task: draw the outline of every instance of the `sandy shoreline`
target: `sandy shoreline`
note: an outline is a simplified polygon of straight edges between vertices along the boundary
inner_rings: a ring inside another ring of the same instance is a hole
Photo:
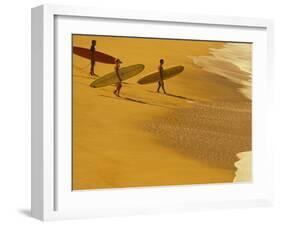
[[[194,103],[192,108],[181,109],[174,111],[172,111],[162,118],[155,119],[145,124],[144,128],[148,131],[160,137],[161,143],[177,150],[189,156],[200,160],[212,166],[221,168],[234,169],[234,163],[237,159],[236,154],[243,150],[247,150],[251,148],[251,113],[246,111],[237,111],[233,108],[225,108],[200,104],[198,107]]]
[[[168,95],[159,94],[155,93],[156,84],[141,86],[136,84],[137,80],[150,70],[155,70],[155,65],[150,64],[154,60],[146,58],[144,63],[139,55],[133,60],[148,65],[145,72],[127,81],[121,93],[122,98],[117,98],[112,93],[115,87],[111,86],[98,89],[89,88],[91,80],[85,70],[73,69],[73,164],[73,189],[86,189],[124,187],[170,185],[232,182],[235,175],[234,161],[237,161],[236,152],[250,150],[251,132],[251,102],[237,91],[241,86],[213,73],[207,72],[186,60],[184,73],[166,82]],[[210,47],[219,48],[219,43],[211,43],[200,48],[191,44],[189,54],[207,54]],[[74,56],[74,65],[86,66],[88,62],[80,57]],[[101,73],[112,70],[109,65],[99,65],[96,70]],[[79,37],[74,44],[89,43],[90,37],[83,38]],[[123,51],[125,56],[130,55],[130,49]],[[107,41],[106,45],[114,50],[114,46]],[[173,58],[176,63],[179,53],[175,53]],[[217,145],[219,140],[219,145],[212,147],[211,143]],[[151,53],[156,57],[158,53]],[[198,140],[202,142],[197,146]],[[210,131],[212,126],[215,131]],[[233,149],[228,149],[230,144]]]

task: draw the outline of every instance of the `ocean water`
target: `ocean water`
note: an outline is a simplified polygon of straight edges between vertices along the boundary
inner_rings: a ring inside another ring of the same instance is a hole
[[[204,70],[225,77],[233,82],[241,85],[241,89],[240,87],[239,90],[245,97],[251,100],[252,98],[252,44],[244,43],[226,43],[222,48],[218,49],[210,49],[210,56],[198,56],[192,57],[193,63],[200,67]]]
[[[237,169],[235,173],[235,174],[234,182],[250,182],[252,179],[252,152],[250,151],[246,151],[248,152],[241,152],[237,154],[237,156],[239,159],[239,161],[238,161],[234,164]]]

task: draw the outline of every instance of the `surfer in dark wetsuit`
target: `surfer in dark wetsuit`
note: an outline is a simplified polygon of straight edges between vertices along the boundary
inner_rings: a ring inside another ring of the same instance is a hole
[[[90,74],[92,76],[96,75],[94,71],[95,63],[95,52],[96,40],[92,40],[92,44],[90,50],[91,54],[90,52],[91,55],[90,56],[91,63]]]
[[[160,64],[158,68],[158,69],[160,76],[160,80],[158,82],[158,86],[157,90],[158,94],[160,91],[160,89],[161,87],[164,93],[165,95],[166,93],[165,89],[164,86],[163,74],[164,76],[163,71],[164,69],[163,68],[164,60],[162,59],[160,59]]]
[[[114,92],[115,95],[119,97],[120,97],[120,91],[122,87],[122,81],[120,75],[120,70],[119,72],[121,62],[120,59],[116,59],[115,62],[115,67],[114,67],[117,77],[119,81],[116,84],[116,88]]]

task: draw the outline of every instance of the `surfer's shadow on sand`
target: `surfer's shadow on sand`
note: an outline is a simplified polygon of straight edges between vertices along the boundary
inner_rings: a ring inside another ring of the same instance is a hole
[[[148,92],[160,94],[165,95],[163,96],[167,96],[174,97],[175,98],[184,100],[188,102],[193,102],[191,103],[195,102],[195,100],[191,98],[188,98],[184,96],[177,95],[170,93],[162,94],[163,93],[158,93],[154,91],[149,90]]]
[[[166,93],[167,96],[169,96],[184,100],[190,102],[195,102],[195,100],[191,98],[189,98],[182,96],[169,93]]]
[[[118,97],[112,96],[102,95],[98,95],[102,97],[111,98],[117,100],[123,100],[133,102],[135,103],[148,105],[158,107],[167,108],[171,108],[173,107],[165,106],[158,104],[148,102],[134,98],[122,96]]]

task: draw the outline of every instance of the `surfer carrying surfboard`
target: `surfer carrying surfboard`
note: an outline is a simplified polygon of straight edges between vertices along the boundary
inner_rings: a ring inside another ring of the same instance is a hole
[[[92,40],[92,44],[90,50],[90,57],[91,63],[90,74],[91,76],[96,75],[94,71],[95,63],[95,52],[96,40]]]
[[[114,69],[118,79],[119,80],[116,84],[116,88],[114,92],[115,95],[119,97],[120,97],[120,91],[122,87],[122,81],[120,75],[120,70],[119,72],[121,62],[120,59],[116,59],[115,61],[115,65]]]
[[[160,64],[158,68],[159,73],[160,77],[160,80],[158,82],[158,86],[157,90],[158,94],[160,92],[160,88],[162,88],[162,89],[165,95],[166,93],[164,86],[164,82],[163,78],[164,74],[163,69],[164,71],[163,67],[164,61],[163,59],[160,59]]]

